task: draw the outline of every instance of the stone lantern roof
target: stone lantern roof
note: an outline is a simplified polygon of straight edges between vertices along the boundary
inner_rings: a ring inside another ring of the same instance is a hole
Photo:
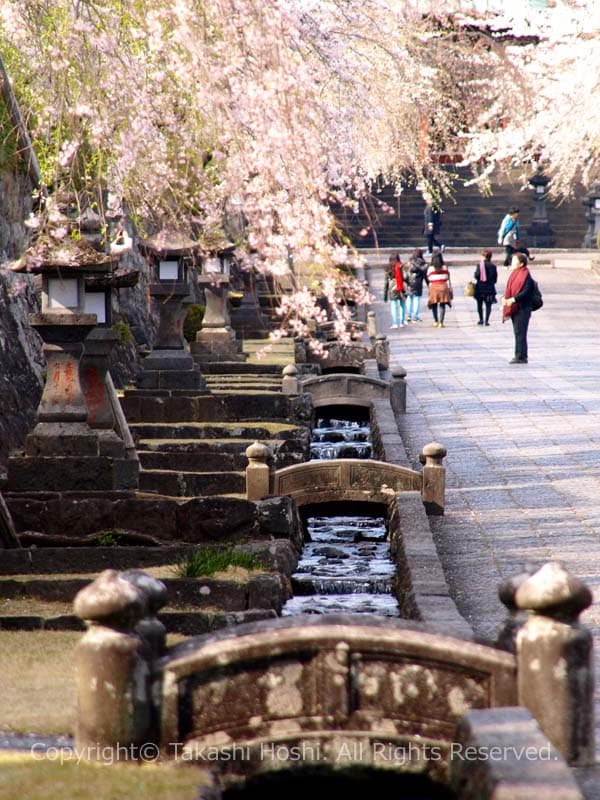
[[[175,255],[186,255],[194,252],[198,252],[200,248],[200,243],[192,239],[182,231],[174,229],[165,228],[140,242],[140,249],[144,252],[149,252],[157,255],[169,253]]]
[[[22,273],[26,272],[35,273],[58,270],[62,272],[76,272],[82,270],[86,272],[110,272],[118,264],[119,256],[98,251],[85,239],[74,238],[67,233],[64,237],[58,238],[55,231],[40,236],[36,241],[11,268],[13,272]]]

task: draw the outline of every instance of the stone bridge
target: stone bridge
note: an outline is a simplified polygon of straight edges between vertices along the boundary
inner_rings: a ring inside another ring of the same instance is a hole
[[[399,491],[421,491],[423,481],[421,473],[410,469],[385,462],[371,459],[333,459],[329,460],[307,462],[275,471],[273,478],[273,494],[291,496],[298,506],[310,504],[343,501],[357,501],[389,504]]]
[[[398,493],[419,491],[428,514],[439,515],[444,513],[445,469],[442,465],[442,460],[446,453],[445,447],[437,443],[431,443],[423,449],[425,464],[422,472],[382,461],[371,459],[338,459],[306,462],[272,472],[269,482],[270,493],[277,496],[286,495],[292,497],[298,507],[311,504],[347,501],[375,503],[389,505]],[[252,476],[252,470],[256,465],[249,455],[250,463],[247,475]],[[265,486],[261,494],[267,495]]]
[[[385,381],[360,375],[356,375],[348,373],[335,373],[328,375],[307,378],[301,382],[302,391],[310,393],[315,407],[334,405],[352,405],[368,407],[374,399],[389,398],[390,390],[389,384]]]
[[[201,761],[209,757],[230,772],[246,774],[290,766],[293,761],[334,765],[392,766],[429,773],[434,779],[446,779],[449,751],[457,723],[468,710],[516,705],[516,659],[510,654],[470,642],[425,632],[412,623],[352,615],[292,618],[264,621],[193,639],[172,648],[169,655],[158,662],[162,688],[161,747],[164,753]]]

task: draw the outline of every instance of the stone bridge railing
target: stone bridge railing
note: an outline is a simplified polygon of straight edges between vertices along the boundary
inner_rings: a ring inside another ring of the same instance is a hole
[[[400,413],[406,411],[406,372],[402,367],[397,367],[392,370],[392,378],[390,382],[362,375],[356,375],[348,373],[335,373],[323,376],[307,378],[300,382],[300,391],[310,393],[312,397],[315,408],[337,405],[369,407],[375,399],[388,399],[394,411]]]
[[[77,749],[83,758],[111,758],[112,748],[128,748],[134,758],[144,743],[156,742],[163,756],[218,764],[218,769],[240,775],[291,765],[294,759],[333,766],[359,764],[425,772],[437,779],[447,781],[463,715],[475,710],[504,708],[496,735],[508,742],[506,726],[513,706],[520,704],[533,713],[545,735],[571,764],[585,765],[594,760],[593,670],[590,634],[576,621],[581,610],[592,602],[590,589],[553,562],[529,576],[521,576],[503,587],[503,599],[513,614],[504,632],[511,653],[425,630],[416,623],[362,615],[283,618],[238,626],[185,641],[166,650],[164,627],[155,615],[166,602],[165,585],[137,570],[119,574],[109,569],[76,596],[75,611],[90,624],[76,651],[78,699]],[[490,742],[492,714],[483,729],[469,733]],[[514,615],[527,611],[523,620]]]
[[[445,469],[442,462],[447,450],[439,443],[430,443],[423,448],[424,466],[421,472],[386,462],[369,459],[338,459],[307,462],[274,471],[270,469],[271,452],[267,445],[257,442],[245,450],[249,461],[246,473],[247,499],[256,500],[272,495],[292,497],[298,506],[311,504],[344,501],[360,501],[387,505],[393,502],[398,492],[420,490],[423,502],[428,513],[434,515],[444,514],[445,492]]]

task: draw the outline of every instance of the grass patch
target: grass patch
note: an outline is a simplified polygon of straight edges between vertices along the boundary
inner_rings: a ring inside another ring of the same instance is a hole
[[[261,561],[253,554],[244,552],[228,550],[217,550],[199,549],[188,555],[176,564],[173,568],[174,576],[181,578],[193,578],[212,575],[226,571],[231,567],[239,567],[249,570],[259,570],[265,568]]]
[[[0,730],[17,733],[35,733],[48,735],[73,734],[76,714],[76,679],[74,661],[74,648],[82,636],[82,632],[42,631],[0,631]],[[170,646],[188,638],[179,634],[169,634],[166,643]],[[12,796],[29,798],[28,793],[22,792]]]
[[[211,780],[206,771],[190,766],[167,764],[120,764],[107,766],[89,763],[78,764],[74,761],[35,761],[28,755],[0,754],[0,800],[13,800],[20,797],[29,800],[47,800],[52,797],[73,800],[96,800],[100,798],[127,798],[142,797],[148,800],[195,800],[199,795],[199,788]]]
[[[75,677],[73,651],[82,634],[78,632],[18,631],[0,631],[0,730],[22,733],[71,734],[74,727],[76,704]],[[16,796],[28,797],[27,792]]]

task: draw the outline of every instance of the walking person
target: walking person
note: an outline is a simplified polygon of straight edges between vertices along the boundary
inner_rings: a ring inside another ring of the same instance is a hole
[[[427,257],[432,257],[435,247],[439,248],[443,252],[444,246],[438,238],[441,232],[441,213],[439,209],[433,205],[433,200],[430,195],[424,195],[425,204],[424,215],[424,224],[423,231],[427,244]]]
[[[420,308],[423,291],[423,282],[427,280],[427,266],[423,256],[423,251],[417,247],[413,252],[409,261],[408,297],[407,298],[407,321],[417,322],[421,321],[420,314]]]
[[[431,260],[431,265],[427,271],[427,279],[429,286],[429,292],[428,307],[431,308],[434,321],[433,327],[446,327],[444,322],[447,307],[451,307],[451,302],[453,298],[450,275],[441,253],[434,253]]]
[[[502,300],[503,306],[503,321],[511,319],[513,327],[515,346],[515,353],[509,364],[523,364],[528,363],[527,333],[532,310],[532,299],[534,288],[534,283],[527,265],[528,261],[525,253],[513,253],[510,271]]]
[[[488,250],[482,250],[480,262],[475,270],[474,276],[475,286],[475,298],[477,303],[478,321],[478,325],[482,325],[489,326],[492,305],[497,302],[496,295],[497,269],[496,265],[492,261],[492,251]],[[484,306],[485,308],[485,319],[484,316]]]
[[[503,219],[497,232],[498,244],[505,246],[505,255],[504,266],[507,267],[511,264],[512,257],[515,252],[523,253],[528,259],[533,260],[529,250],[521,244],[521,233],[519,215],[521,210],[517,207],[512,205]]]
[[[391,314],[392,318],[391,329],[397,329],[405,326],[405,322],[406,310],[405,306],[406,296],[407,276],[406,269],[402,263],[398,253],[394,256],[390,256],[384,283],[384,302],[390,301]]]

